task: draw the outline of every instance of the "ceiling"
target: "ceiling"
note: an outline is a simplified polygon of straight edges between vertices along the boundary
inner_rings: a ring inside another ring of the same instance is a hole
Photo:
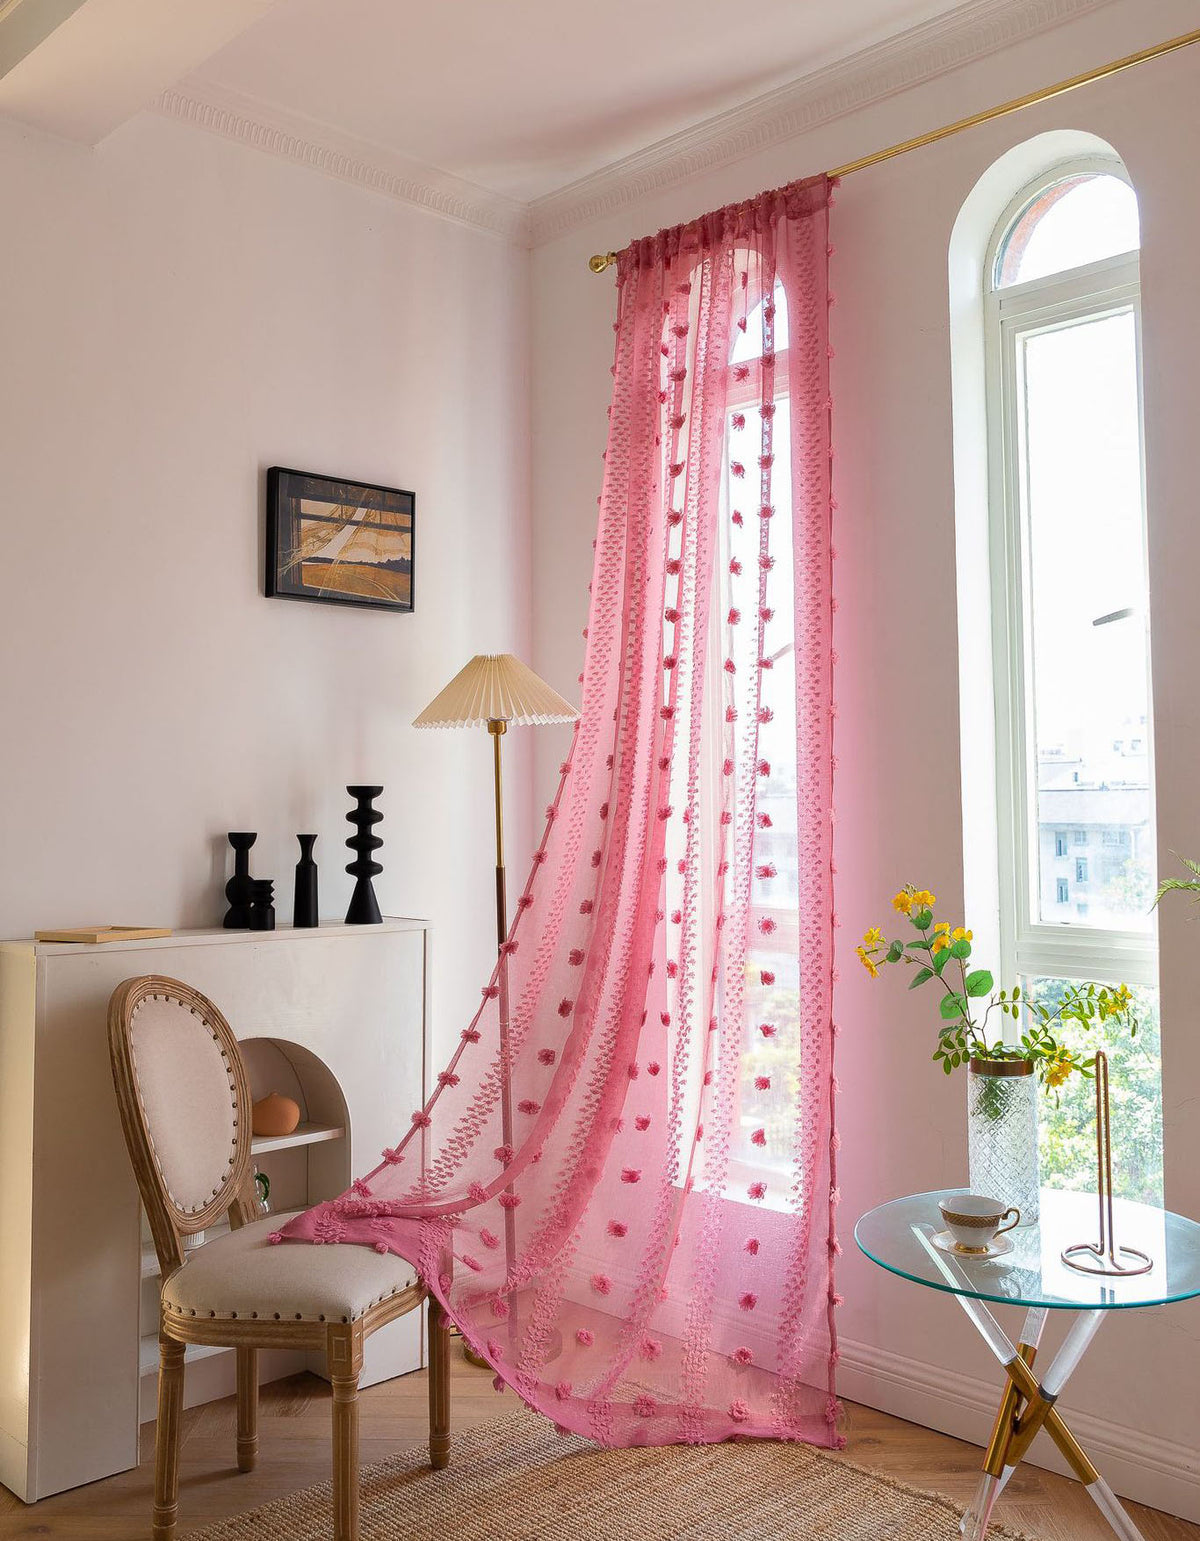
[[[628,154],[878,41],[960,8],[961,0],[614,0],[444,0],[421,4],[392,0],[280,0],[191,73],[191,81],[248,96],[524,203],[540,199]]]

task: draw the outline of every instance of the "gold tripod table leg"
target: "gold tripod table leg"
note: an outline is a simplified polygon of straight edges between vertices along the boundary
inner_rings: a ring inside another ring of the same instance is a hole
[[[1099,1480],[1100,1475],[1057,1411],[1052,1408],[1045,1418],[1045,1429],[1082,1483],[1089,1487]]]
[[[1008,1461],[1007,1455],[1017,1427],[1017,1420],[1024,1397],[1010,1375],[986,1451],[983,1469],[987,1473],[999,1479]],[[1027,1366],[1032,1365],[1036,1354],[1036,1346],[1023,1342],[1018,1345],[1018,1354]]]
[[[986,1534],[992,1511],[1004,1484],[1006,1471],[1013,1463],[1010,1451],[1017,1430],[1019,1414],[1027,1398],[1010,1373],[986,1450],[981,1478],[975,1496],[960,1525],[961,1533],[971,1541],[981,1541]],[[1019,1359],[1027,1371],[1036,1356],[1037,1342],[1021,1341],[1016,1349]],[[1040,1337],[1041,1321],[1036,1322],[1036,1336]],[[1034,1325],[1032,1317],[1026,1328]]]

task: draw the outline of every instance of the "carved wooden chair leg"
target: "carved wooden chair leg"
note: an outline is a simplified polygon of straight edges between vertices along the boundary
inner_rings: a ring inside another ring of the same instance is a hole
[[[160,1363],[158,1389],[155,1459],[155,1485],[152,1530],[154,1541],[173,1541],[178,1511],[179,1454],[184,1383],[184,1344],[164,1336],[160,1340]]]
[[[431,1467],[437,1471],[448,1466],[450,1455],[450,1432],[449,1325],[443,1310],[436,1300],[430,1296],[428,1301],[429,1417],[429,1446]]]
[[[330,1334],[328,1350],[328,1367],[332,1390],[333,1451],[332,1476],[334,1523],[334,1541],[359,1541],[359,1519],[358,1434],[359,1430],[358,1382],[362,1361],[362,1333],[350,1327]]]
[[[242,1472],[251,1472],[256,1464],[258,1449],[258,1350],[254,1348],[236,1348],[237,1428],[236,1448],[238,1469]]]

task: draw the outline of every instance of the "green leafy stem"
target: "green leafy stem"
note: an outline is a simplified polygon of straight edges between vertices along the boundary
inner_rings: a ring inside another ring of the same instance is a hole
[[[1056,1092],[1072,1074],[1092,1077],[1096,1059],[1071,1046],[1062,1035],[1063,1026],[1072,1021],[1089,1030],[1099,1023],[1115,1021],[1135,1035],[1139,1026],[1129,988],[1086,982],[1071,985],[1054,1010],[1024,995],[1019,985],[997,991],[993,975],[987,968],[971,968],[972,932],[934,919],[935,895],[907,884],[893,899],[894,909],[906,916],[916,934],[903,940],[887,940],[879,928],[870,928],[857,952],[868,972],[876,978],[885,966],[902,964],[912,969],[909,990],[933,984],[940,990],[939,1013],[941,1024],[932,1057],[947,1075],[972,1059],[1033,1061],[1043,1086]],[[1009,1017],[1017,1024],[1019,1037],[1004,1039],[1002,1019]]]

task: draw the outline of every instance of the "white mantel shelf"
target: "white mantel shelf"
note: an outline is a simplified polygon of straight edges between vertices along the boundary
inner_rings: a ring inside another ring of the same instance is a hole
[[[359,936],[365,933],[425,931],[430,924],[425,918],[385,917],[380,923],[371,925],[348,925],[343,922],[323,921],[317,927],[296,928],[289,924],[280,925],[271,931],[255,931],[247,929],[202,928],[177,930],[168,936],[97,943],[75,942],[39,942],[23,939],[0,942],[0,948],[17,947],[32,947],[37,957],[55,957],[87,953],[151,952],[182,946],[199,946],[250,941],[270,945],[320,936]]]

